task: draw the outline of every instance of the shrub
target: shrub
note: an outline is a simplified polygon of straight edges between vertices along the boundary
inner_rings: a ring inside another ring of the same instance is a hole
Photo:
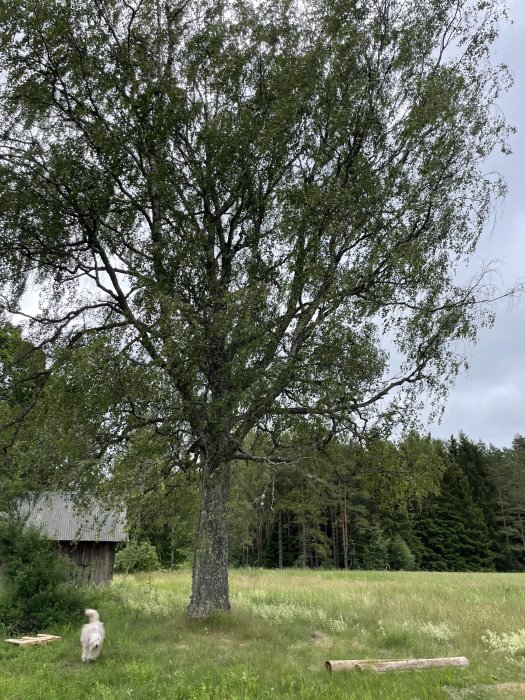
[[[116,571],[127,573],[131,573],[143,571],[153,571],[160,568],[160,564],[155,547],[146,541],[144,542],[129,542],[126,547],[116,553],[115,564]]]
[[[3,583],[0,599],[0,621],[8,634],[37,631],[76,620],[81,621],[86,603],[86,591],[72,584],[70,580],[74,564],[68,559],[57,552],[54,543],[44,537],[34,528],[24,527],[23,523],[13,520],[0,521],[0,558]]]
[[[388,558],[390,568],[394,570],[403,570],[407,571],[416,569],[415,557],[408,545],[401,537],[396,536],[390,540],[388,547]]]
[[[489,630],[486,631],[486,635],[481,637],[482,641],[492,650],[500,652],[509,653],[512,655],[525,653],[525,629],[520,629],[514,632],[504,633],[498,634]]]
[[[371,570],[381,570],[387,568],[389,563],[388,556],[388,541],[379,528],[372,528],[369,533],[369,537],[361,558],[361,568]]]

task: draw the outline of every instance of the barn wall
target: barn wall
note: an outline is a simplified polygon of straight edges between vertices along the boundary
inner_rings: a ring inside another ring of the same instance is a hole
[[[82,581],[97,584],[105,583],[112,580],[115,557],[116,542],[79,542],[75,543],[67,542],[59,542],[60,551],[66,554],[80,569],[79,577]]]

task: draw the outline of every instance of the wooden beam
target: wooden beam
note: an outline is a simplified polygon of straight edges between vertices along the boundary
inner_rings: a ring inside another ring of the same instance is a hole
[[[451,666],[466,667],[469,665],[468,658],[459,656],[461,657],[444,657],[425,659],[378,660],[333,660],[325,662],[325,666],[329,672],[337,672],[353,670],[359,671],[368,670],[372,670],[378,672],[384,672],[394,670],[425,669],[425,668]]]

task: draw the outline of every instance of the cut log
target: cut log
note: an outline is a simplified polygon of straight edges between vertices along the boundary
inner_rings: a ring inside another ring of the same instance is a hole
[[[328,660],[325,662],[325,666],[328,671],[335,672],[351,670],[356,670],[357,666],[364,664],[371,663],[376,663],[381,660]]]
[[[50,642],[57,641],[62,639],[62,637],[53,635],[43,634],[40,633],[35,636],[23,636],[17,639],[6,639],[5,641],[9,643],[16,644],[20,647],[24,647],[32,645],[41,644],[46,644]]]
[[[467,657],[439,657],[441,658],[419,659],[383,660],[335,660],[325,662],[325,667],[332,672],[336,672],[356,670],[357,671],[370,670],[378,672],[384,672],[394,670],[423,669],[434,667],[452,666],[467,667],[469,664]]]

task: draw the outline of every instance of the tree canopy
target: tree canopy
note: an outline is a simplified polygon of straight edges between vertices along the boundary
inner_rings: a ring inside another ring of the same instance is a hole
[[[492,65],[489,50],[506,7],[481,0],[406,0],[236,1],[0,0],[1,129],[0,152],[0,249],[4,314],[22,313],[19,303],[26,288],[39,290],[39,309],[26,327],[36,348],[51,348],[59,368],[71,355],[91,347],[95,382],[105,377],[106,414],[116,416],[97,437],[104,442],[117,430],[122,439],[147,426],[171,444],[170,469],[196,469],[202,480],[202,503],[198,527],[190,615],[228,608],[226,513],[230,466],[236,459],[283,460],[296,435],[301,443],[323,444],[340,431],[355,433],[407,420],[418,389],[442,394],[462,364],[457,342],[474,339],[480,323],[491,323],[491,287],[483,273],[464,287],[455,282],[454,269],[475,247],[494,200],[504,189],[500,178],[486,175],[482,161],[496,147],[507,149],[508,128],[495,103],[508,81],[505,67]],[[273,452],[249,453],[254,434],[263,435]],[[129,377],[111,394],[112,375]]]

